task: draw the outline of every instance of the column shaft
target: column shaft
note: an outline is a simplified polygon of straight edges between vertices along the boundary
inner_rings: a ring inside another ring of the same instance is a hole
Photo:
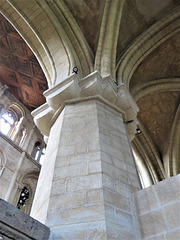
[[[48,143],[45,162],[42,168],[32,209],[31,216],[48,225],[51,229],[51,239],[134,239],[134,230],[131,210],[129,198],[131,192],[139,188],[139,183],[127,138],[121,114],[112,109],[99,101],[91,100],[92,101],[83,102],[66,106],[52,127]],[[46,190],[41,191],[42,186],[46,186]]]

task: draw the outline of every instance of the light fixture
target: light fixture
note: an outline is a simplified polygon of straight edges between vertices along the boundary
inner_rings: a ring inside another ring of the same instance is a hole
[[[138,127],[136,130],[136,134],[141,134],[142,132]]]
[[[78,73],[78,69],[75,65],[73,68],[72,74],[73,73],[77,74]]]

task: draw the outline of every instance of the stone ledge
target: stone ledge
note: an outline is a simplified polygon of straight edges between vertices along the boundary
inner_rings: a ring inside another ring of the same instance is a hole
[[[22,240],[26,239],[43,240],[47,240],[49,236],[50,232],[49,228],[31,217],[7,202],[1,199],[0,200],[0,235],[14,239]]]

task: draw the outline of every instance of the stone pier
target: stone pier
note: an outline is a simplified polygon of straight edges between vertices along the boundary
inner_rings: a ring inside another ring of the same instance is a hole
[[[51,119],[51,125],[45,162],[42,168],[31,213],[33,217],[50,227],[51,231],[51,239],[135,239],[135,235],[130,200],[131,193],[140,189],[139,181],[130,148],[127,135],[124,124],[124,111],[116,106],[111,104],[103,98],[97,96],[90,98],[81,98],[75,99],[62,107],[58,105],[62,96],[69,96],[56,87],[55,91],[48,93],[46,97],[50,105],[54,107],[55,112],[45,109],[45,116],[52,114]],[[99,80],[93,76],[93,85],[91,80],[87,81],[85,87],[80,89],[81,97],[86,92],[86,97],[91,84],[91,91],[94,83],[99,83]],[[35,116],[35,121],[39,124],[39,120],[43,115],[42,111],[36,109]],[[68,86],[74,89],[73,95],[76,93],[77,87],[74,78]],[[113,85],[106,85],[103,91]],[[62,93],[60,97],[58,92]]]

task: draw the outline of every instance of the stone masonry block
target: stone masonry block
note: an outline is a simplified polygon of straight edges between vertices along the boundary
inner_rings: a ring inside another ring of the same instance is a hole
[[[130,240],[134,240],[136,239],[134,233],[130,231],[128,231],[124,229],[118,224],[109,222],[110,221],[106,221],[107,233],[107,239],[110,240],[127,240],[125,239]]]
[[[101,155],[99,151],[97,152],[90,152],[82,154],[75,155],[69,156],[69,164],[71,165],[76,164],[82,162],[94,161],[99,160],[101,159]]]
[[[89,204],[104,203],[104,200],[103,189],[93,189],[95,190],[91,190],[87,191],[86,196],[86,203]]]
[[[136,200],[136,205],[138,213],[139,214],[143,214],[152,210],[158,207],[157,199],[156,198],[155,193],[152,186],[149,187],[144,189],[143,189],[135,193],[134,196]]]
[[[90,161],[88,164],[88,173],[95,173],[103,171],[102,170],[101,161]]]
[[[172,204],[165,207],[164,206],[164,211],[168,226],[171,229],[180,228],[180,200],[179,202],[173,203]]]
[[[180,239],[180,229],[177,229],[177,230],[170,232],[166,234],[166,240],[176,240]]]
[[[87,239],[92,240],[97,239],[102,240],[106,240],[107,238],[106,227],[106,223],[103,219],[103,221],[99,221],[91,223],[88,223],[88,226]]]
[[[66,179],[59,179],[57,180],[53,180],[53,182],[51,190],[51,195],[54,196],[64,193],[66,190]]]
[[[114,222],[115,224],[116,220],[116,215],[115,208],[110,206],[106,204],[105,205],[104,207],[105,211],[105,215],[106,221]]]
[[[104,212],[104,204],[99,204],[95,205],[85,206],[72,208],[64,209],[55,209],[53,210],[51,209],[48,214],[48,226],[58,226],[70,224],[81,223],[96,221],[104,220],[105,217]]]
[[[115,180],[112,176],[106,175],[108,174],[103,173],[102,178],[103,183],[103,187],[108,189],[112,191],[115,191]]]
[[[87,163],[79,163],[77,164],[71,165],[71,166],[56,168],[54,172],[54,180],[63,178],[70,177],[86,175],[87,173]]]
[[[66,208],[75,207],[83,205],[87,204],[86,203],[86,192],[74,192],[72,193],[67,193],[59,195],[57,195],[53,197],[51,197],[49,204],[53,205],[52,206],[52,209],[57,209]]]
[[[133,222],[132,215],[123,211],[116,209],[116,223],[123,227],[124,228],[128,231],[132,231],[133,227],[134,229],[133,225]]]
[[[180,192],[180,174],[175,177],[172,177],[166,180],[154,185],[154,189],[157,193],[158,199],[159,199],[160,205],[164,205],[164,204],[172,202],[177,201],[179,200]]]
[[[167,228],[164,219],[163,214],[161,210],[157,210],[140,216],[139,217],[140,226],[142,238],[144,238],[151,237],[151,236],[159,234],[167,231]]]
[[[69,157],[65,156],[63,157],[57,157],[56,160],[55,167],[58,168],[62,167],[67,166],[68,158]]]
[[[83,239],[87,239],[87,224],[83,224],[84,223],[80,224],[73,224],[73,226],[71,225],[63,225],[63,227],[53,228],[52,229],[49,239],[50,240],[64,239],[68,240]]]
[[[115,191],[121,195],[127,198],[128,198],[131,192],[131,186],[130,186],[127,184],[116,179],[115,182]]]
[[[115,193],[104,190],[104,199],[105,203],[111,205],[113,207],[117,207],[115,208],[121,209],[125,211],[130,212],[130,207],[128,199],[120,195],[116,194]]]
[[[105,173],[116,178],[121,181],[127,183],[128,181],[128,177],[126,172],[118,168],[106,163],[107,162],[102,162],[102,169],[103,173]]]
[[[70,178],[67,182],[67,192],[71,192],[81,190],[86,190],[90,189],[101,188],[102,186],[102,178],[101,174],[91,174],[89,175],[76,177]]]

